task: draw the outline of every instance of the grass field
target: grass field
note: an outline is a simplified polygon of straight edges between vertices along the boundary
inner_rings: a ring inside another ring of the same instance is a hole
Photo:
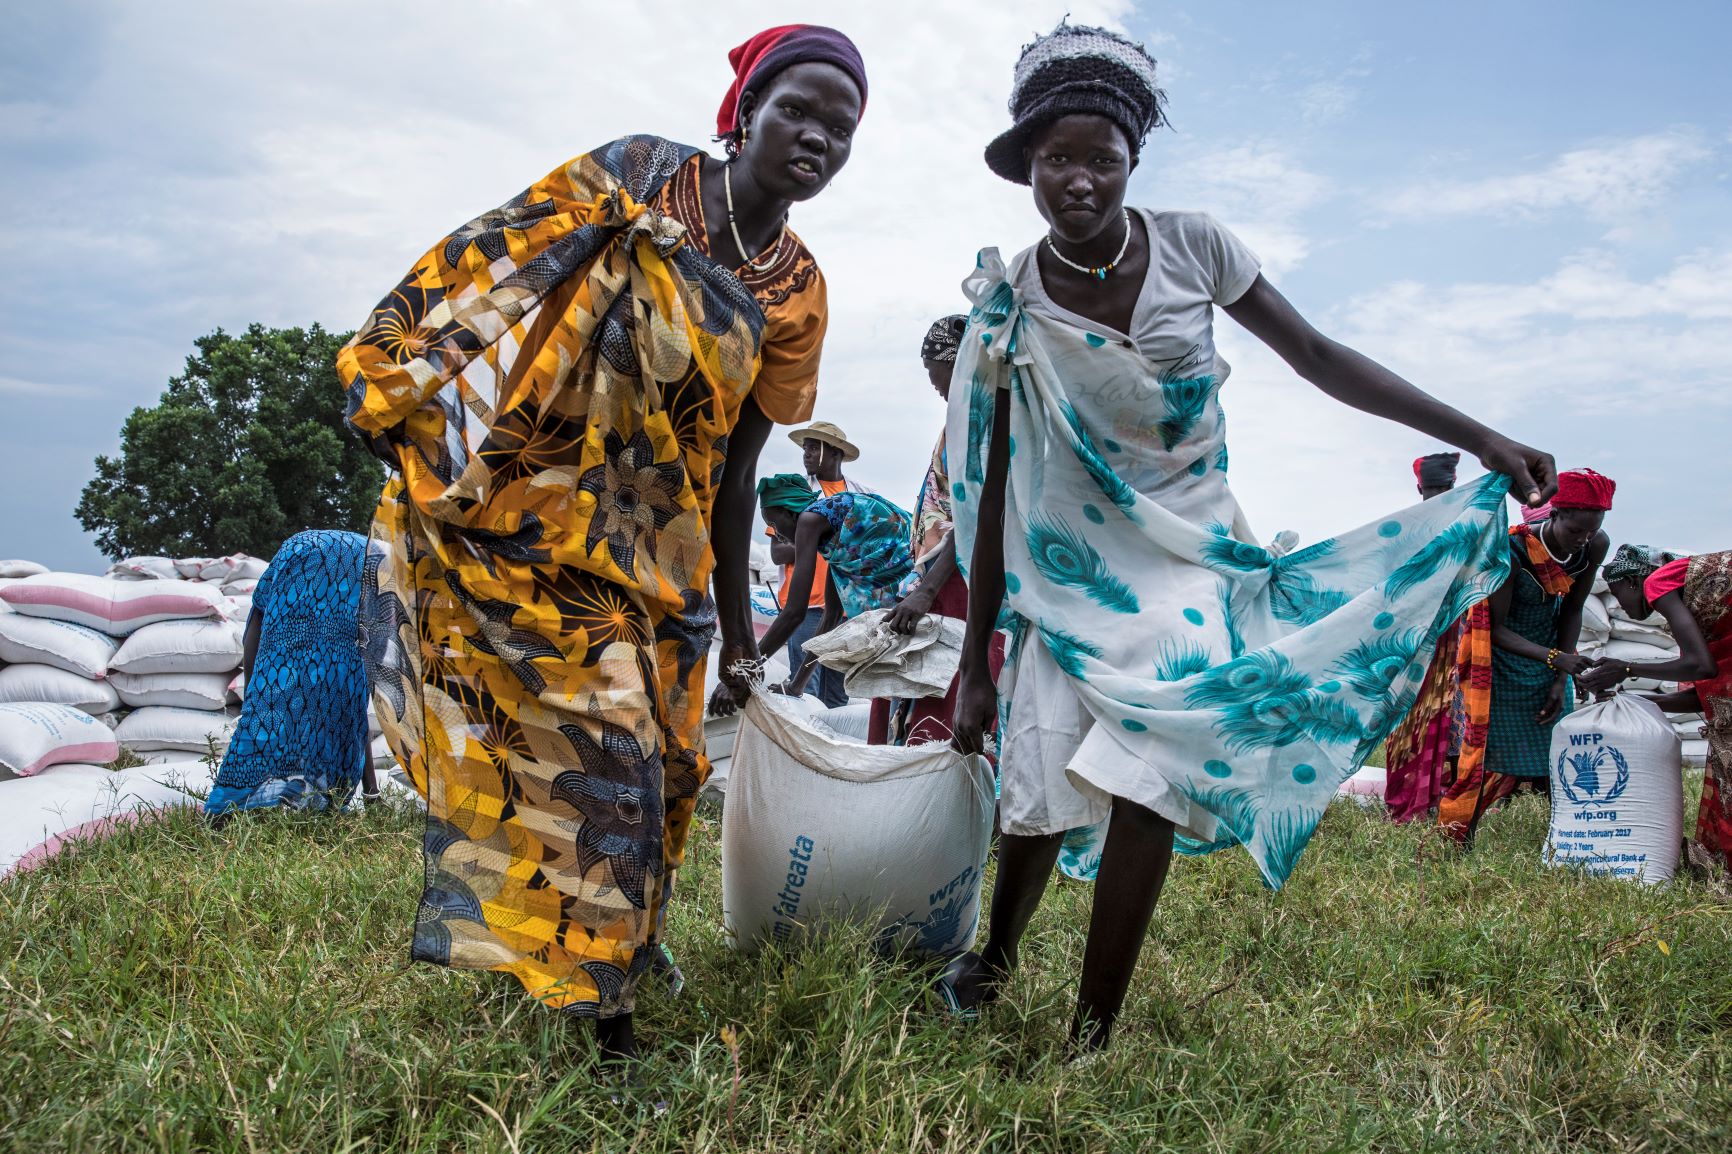
[[[593,1081],[588,1030],[528,1005],[509,978],[406,965],[419,872],[418,817],[389,811],[324,820],[269,815],[213,833],[188,814],[119,835],[0,885],[0,1131],[9,1149],[530,1151],[807,1150],[1703,1151],[1732,1149],[1732,904],[1702,879],[1652,889],[1539,868],[1544,812],[1533,798],[1491,817],[1471,857],[1347,804],[1334,806],[1287,890],[1271,895],[1239,852],[1176,865],[1113,1051],[1088,1065],[1068,1065],[1064,1044],[1090,889],[1063,881],[1050,890],[1008,1000],[976,1027],[955,1026],[937,1011],[919,969],[875,959],[860,936],[836,936],[798,956],[739,956],[721,936],[717,814],[699,823],[671,936],[689,984],[679,999],[646,985],[638,1018],[652,1058],[622,1101]]]

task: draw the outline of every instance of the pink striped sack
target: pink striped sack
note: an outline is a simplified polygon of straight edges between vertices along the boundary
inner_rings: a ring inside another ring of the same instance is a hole
[[[88,714],[69,706],[49,703],[0,704],[0,778],[34,775],[53,765],[72,762],[107,763],[119,758],[119,747],[112,730]]]
[[[79,624],[121,638],[146,625],[168,620],[220,617],[227,608],[226,600],[217,588],[183,581],[155,580],[124,581],[81,574],[49,573],[30,577],[0,589],[0,597],[20,614]]]

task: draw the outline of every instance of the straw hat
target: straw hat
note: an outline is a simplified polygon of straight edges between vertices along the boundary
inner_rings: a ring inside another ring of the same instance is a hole
[[[789,433],[789,440],[803,447],[806,441],[814,439],[837,448],[842,452],[844,462],[856,460],[860,453],[859,449],[847,439],[841,428],[829,422],[817,421],[803,428],[794,430]]]

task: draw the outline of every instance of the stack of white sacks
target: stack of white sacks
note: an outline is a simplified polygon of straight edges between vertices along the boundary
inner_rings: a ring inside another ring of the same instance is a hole
[[[1604,579],[1600,576],[1585,604],[1579,650],[1586,656],[1640,664],[1666,661],[1678,657],[1679,650],[1663,617],[1655,613],[1640,621],[1630,618],[1611,594]],[[1699,767],[1705,764],[1708,744],[1702,735],[1703,717],[1698,713],[1667,715],[1683,744],[1684,764]],[[1627,690],[1667,692],[1677,689],[1677,685],[1646,679],[1635,679],[1624,684]]]
[[[241,639],[253,589],[266,564],[260,559],[240,555],[219,559],[133,558],[115,565],[104,577],[43,571],[5,579],[0,602],[0,705],[61,705],[85,712],[111,728],[120,744],[141,755],[221,752],[232,732],[240,693]],[[18,573],[31,566],[8,562],[0,571]]]
[[[239,555],[217,559],[130,558],[100,576],[51,572],[31,562],[0,561],[0,875],[51,853],[72,836],[175,804],[194,804],[212,780],[211,754],[221,755],[234,729],[241,693],[242,636],[253,589],[267,564],[258,558]],[[152,764],[114,773],[101,768],[119,758],[123,747]]]

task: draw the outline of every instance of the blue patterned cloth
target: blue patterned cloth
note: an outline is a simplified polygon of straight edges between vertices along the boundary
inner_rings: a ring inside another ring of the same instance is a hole
[[[823,516],[834,531],[821,551],[841,594],[846,616],[851,618],[870,610],[889,608],[897,604],[917,583],[911,551],[912,521],[909,514],[877,494],[847,491],[816,501],[805,511]]]
[[[242,713],[205,806],[206,815],[277,806],[309,810],[346,806],[360,780],[368,752],[367,704],[368,682],[359,646],[358,617],[366,539],[351,532],[319,530],[297,534],[282,545],[254,592],[253,608],[263,619],[254,667],[247,683]]]

